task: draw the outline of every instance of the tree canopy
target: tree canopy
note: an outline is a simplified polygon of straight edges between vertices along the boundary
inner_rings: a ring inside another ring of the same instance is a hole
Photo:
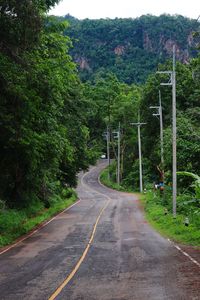
[[[43,13],[57,1],[26,1],[8,1],[7,5],[2,5],[0,20],[2,29],[0,56],[0,82],[1,90],[0,113],[1,124],[0,131],[0,153],[1,157],[0,166],[1,170],[0,177],[0,198],[10,206],[22,206],[27,205],[32,201],[38,200],[47,203],[55,190],[55,186],[66,184],[70,186],[76,186],[76,176],[78,171],[87,168],[92,156],[87,146],[89,135],[87,121],[80,111],[83,106],[81,92],[82,88],[77,72],[76,67],[68,53],[71,42],[63,33],[66,27],[66,23],[58,23],[55,17],[46,18]]]

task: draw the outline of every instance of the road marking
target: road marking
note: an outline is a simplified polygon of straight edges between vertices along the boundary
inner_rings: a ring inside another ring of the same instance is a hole
[[[187,253],[184,251],[172,241],[169,239],[167,240],[179,251],[184,255],[187,257],[195,264],[199,267],[200,267],[200,263],[198,262],[194,259]]]
[[[49,300],[53,300],[60,294],[63,289],[69,282],[74,276],[76,272],[77,272],[85,258],[91,246],[92,242],[94,238],[97,227],[98,224],[102,214],[109,204],[109,203],[111,199],[109,199],[104,206],[99,214],[94,226],[92,232],[90,239],[81,257],[77,263],[73,270],[62,283],[50,297]]]
[[[91,171],[93,170],[93,169],[86,173],[85,173],[81,179],[81,184],[86,187],[90,190],[98,194],[102,195],[107,198],[107,201],[101,210],[94,225],[89,241],[81,257],[77,263],[72,271],[66,278],[62,283],[49,298],[48,300],[53,300],[60,294],[64,287],[66,287],[66,286],[74,276],[80,267],[86,256],[90,248],[95,235],[96,230],[100,219],[103,213],[109,204],[111,200],[111,198],[104,194],[97,191],[93,189],[83,182],[84,177]]]
[[[32,232],[24,237],[24,238],[21,239],[17,242],[13,244],[4,250],[0,252],[0,256],[1,255],[6,252],[15,247],[19,244],[33,235],[37,232],[39,231],[50,223],[55,219],[65,212],[72,208],[74,206],[78,204],[81,200],[79,200],[73,204],[58,214],[48,221],[42,225],[37,229]]]

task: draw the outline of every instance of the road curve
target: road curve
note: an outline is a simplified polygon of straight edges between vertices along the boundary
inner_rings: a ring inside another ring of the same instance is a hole
[[[91,168],[89,172],[80,175],[77,191],[81,201],[54,219],[46,226],[8,251],[0,255],[0,299],[10,300],[21,299],[37,300],[50,299],[82,300],[169,300],[200,299],[200,268],[166,239],[153,230],[145,220],[136,195],[114,191],[103,186],[98,181],[98,176],[105,163],[101,163],[96,167]],[[197,249],[189,247],[188,252],[194,257],[196,261],[200,262],[200,254]]]

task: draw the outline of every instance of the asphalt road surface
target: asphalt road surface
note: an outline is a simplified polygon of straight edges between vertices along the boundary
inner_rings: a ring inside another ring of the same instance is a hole
[[[101,163],[96,167],[91,168],[89,172],[80,175],[80,181],[77,189],[80,199],[76,204],[55,218],[44,227],[12,248],[0,255],[0,299],[12,300],[19,299],[37,300],[50,299],[87,300],[166,300],[170,299],[177,300],[200,299],[200,266],[194,262],[180,251],[169,241],[161,236],[151,228],[144,218],[140,204],[136,195],[114,191],[103,186],[98,181],[98,176],[105,163]],[[180,247],[200,264],[200,251],[192,247]]]

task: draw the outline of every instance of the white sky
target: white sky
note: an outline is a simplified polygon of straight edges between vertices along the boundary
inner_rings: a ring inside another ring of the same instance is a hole
[[[197,19],[200,14],[200,0],[134,0],[69,0],[61,0],[59,4],[53,9],[48,13],[56,15],[63,16],[69,13],[71,15],[79,19],[90,18],[88,19],[111,18],[129,18],[127,17],[135,18],[145,14],[159,15],[164,13],[171,14],[178,14],[192,18]]]

